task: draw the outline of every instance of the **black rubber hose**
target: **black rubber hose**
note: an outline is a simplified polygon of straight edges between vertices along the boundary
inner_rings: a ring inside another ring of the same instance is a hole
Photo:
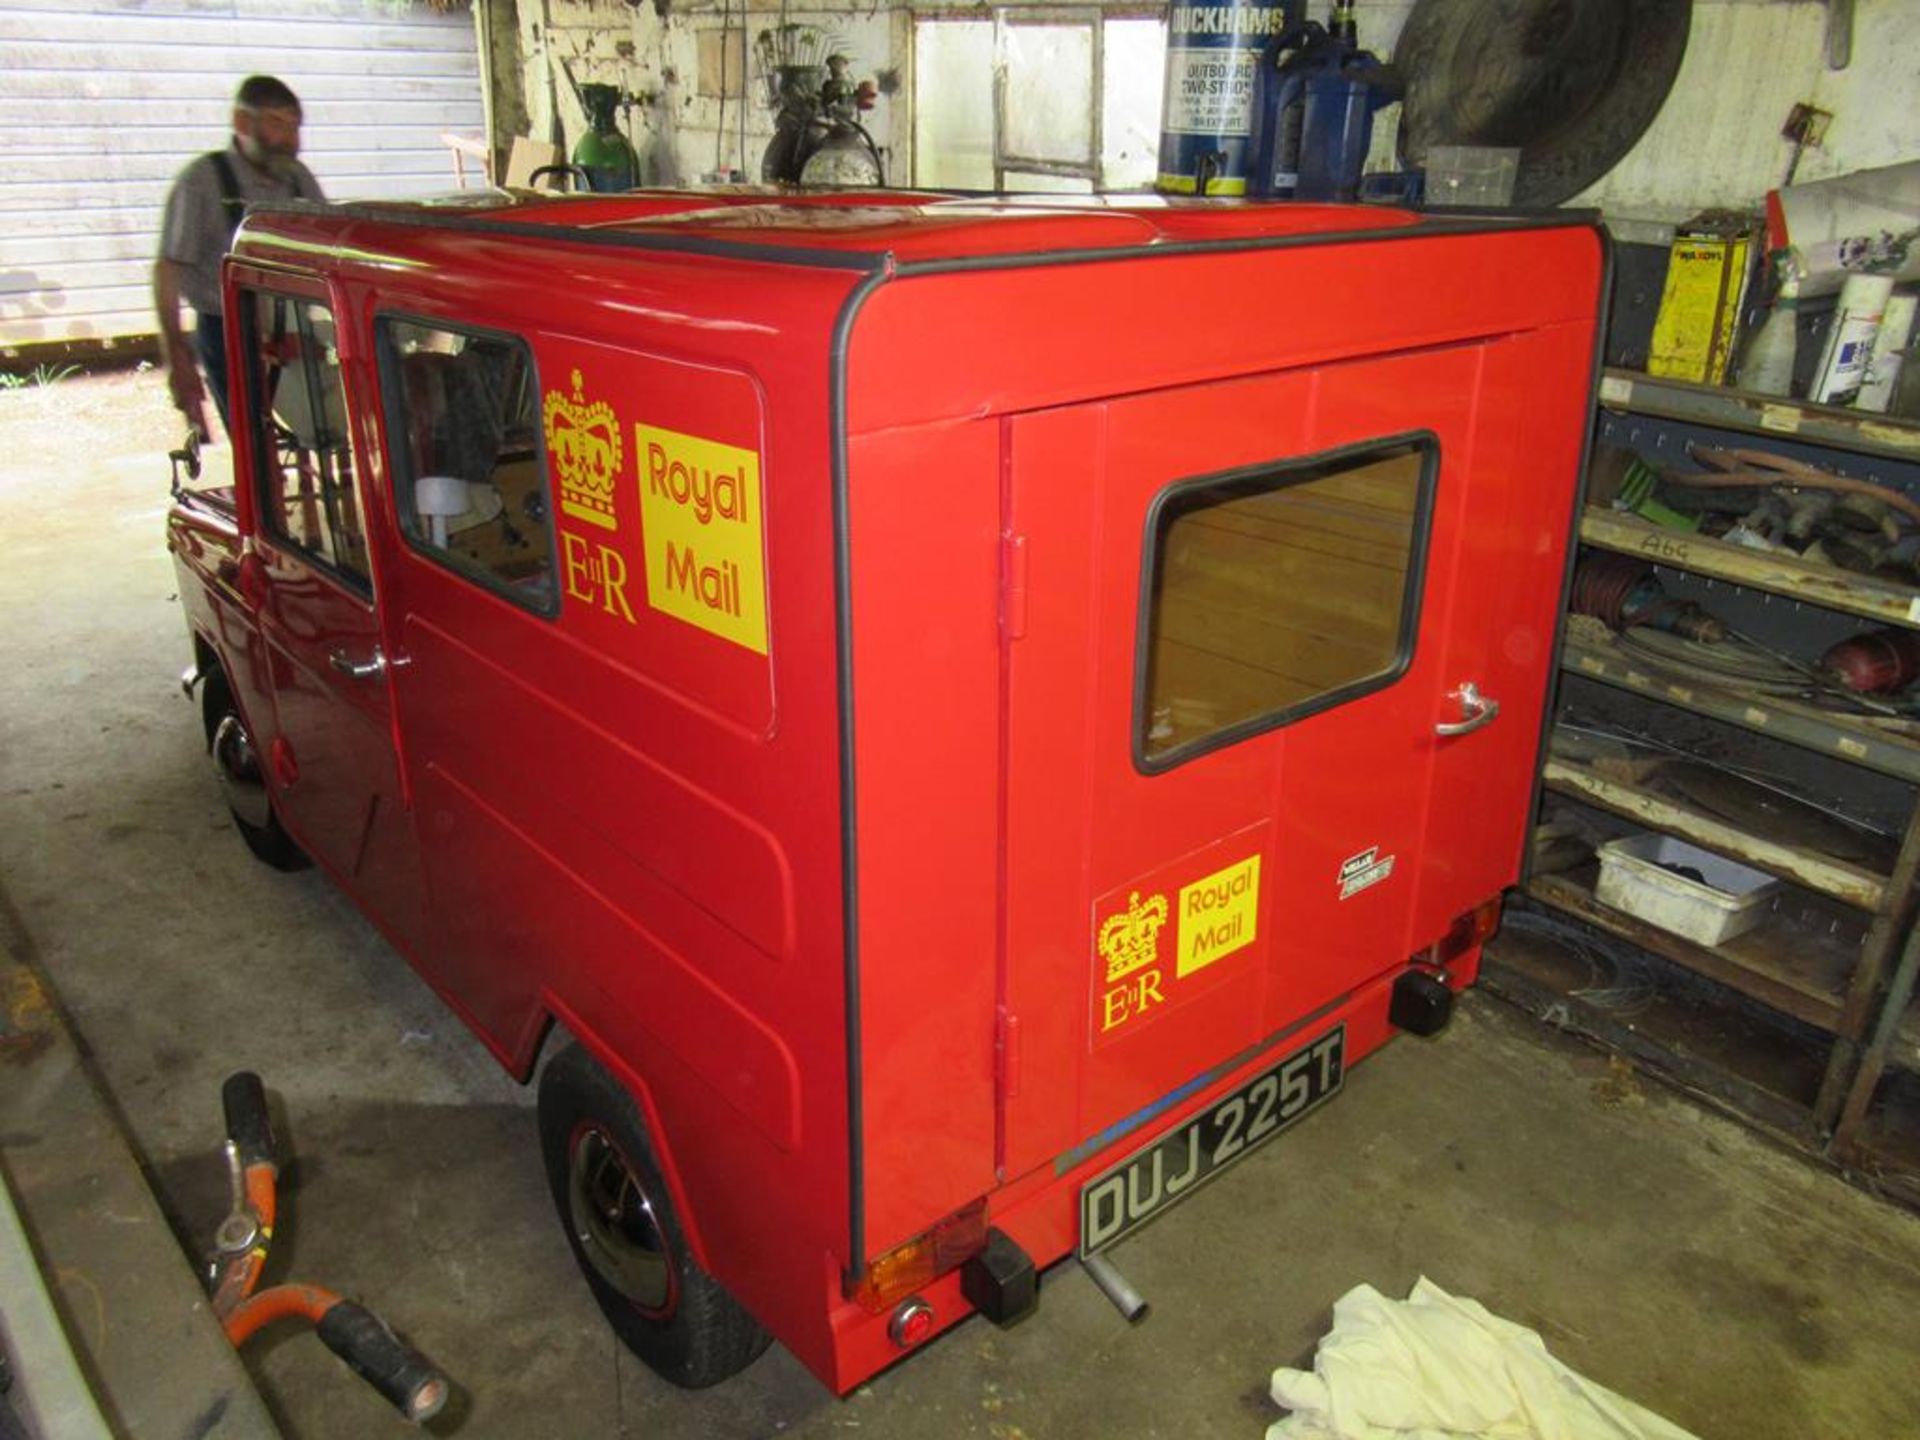
[[[449,1397],[450,1384],[434,1365],[399,1339],[377,1316],[356,1302],[343,1300],[328,1310],[316,1327],[321,1340],[411,1422],[422,1423],[438,1413]]]
[[[257,1072],[241,1071],[229,1075],[222,1086],[222,1100],[228,1137],[234,1145],[243,1167],[261,1163],[276,1164],[275,1144],[264,1086]]]

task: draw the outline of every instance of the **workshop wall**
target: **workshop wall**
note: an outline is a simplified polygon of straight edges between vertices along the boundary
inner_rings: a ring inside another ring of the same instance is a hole
[[[1706,205],[1752,206],[1785,175],[1791,147],[1778,133],[1793,102],[1807,101],[1835,113],[1824,148],[1806,153],[1798,172],[1809,180],[1920,156],[1920,110],[1911,104],[1914,54],[1920,54],[1920,5],[1910,0],[1856,0],[1852,64],[1842,72],[1826,69],[1828,7],[1824,0],[1695,0],[1692,36],[1675,90],[1652,127],[1621,165],[1573,203],[1601,206],[1613,215],[1677,219]],[[720,168],[737,167],[753,179],[773,121],[752,56],[753,35],[782,19],[777,7],[677,0],[505,0],[517,10],[527,134],[550,139],[550,118],[557,104],[567,148],[583,133],[584,121],[561,66],[578,82],[600,80],[649,97],[629,118],[649,183],[686,183]],[[854,75],[881,80],[882,99],[867,119],[895,181],[905,182],[910,173],[913,8],[875,1],[788,11],[785,19],[822,28],[852,60]],[[1389,55],[1415,0],[1364,0],[1356,7],[1363,44]],[[1375,143],[1375,168],[1392,166],[1390,120]],[[727,84],[722,94],[717,63],[727,56]],[[741,56],[749,65],[742,104]],[[1154,97],[1141,96],[1141,109],[1158,108]]]
[[[1920,108],[1913,105],[1916,57],[1920,55],[1920,5],[1911,0],[1856,0],[1851,64],[1834,72],[1826,66],[1826,0],[1695,0],[1688,49],[1673,91],[1647,134],[1612,172],[1569,203],[1603,208],[1610,216],[1678,220],[1709,206],[1751,207],[1783,181],[1792,147],[1779,133],[1794,102],[1808,102],[1834,114],[1823,148],[1805,153],[1797,178],[1810,181],[1920,157]],[[1364,0],[1358,8],[1361,43],[1389,55],[1414,0]],[[1389,169],[1377,143],[1372,163]]]
[[[864,122],[887,161],[889,179],[906,180],[904,95],[900,83],[911,46],[911,12],[873,4],[805,9],[706,3],[685,7],[671,1],[630,5],[624,0],[516,0],[523,66],[520,79],[529,135],[537,139],[558,139],[550,127],[557,107],[565,147],[569,152],[587,126],[570,83],[602,82],[644,98],[623,119],[642,162],[644,184],[689,184],[730,167],[757,181],[761,155],[774,130],[763,77],[752,58],[755,35],[784,21],[819,28],[850,61],[854,78],[878,78],[882,94]]]

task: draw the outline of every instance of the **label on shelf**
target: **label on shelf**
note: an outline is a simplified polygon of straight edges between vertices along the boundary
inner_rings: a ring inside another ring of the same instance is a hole
[[[1630,405],[1633,393],[1633,382],[1623,377],[1615,376],[1603,376],[1599,384],[1598,397],[1603,404],[1625,407]]]
[[[1795,406],[1767,403],[1760,406],[1759,423],[1762,428],[1796,434],[1801,427],[1802,412]]]

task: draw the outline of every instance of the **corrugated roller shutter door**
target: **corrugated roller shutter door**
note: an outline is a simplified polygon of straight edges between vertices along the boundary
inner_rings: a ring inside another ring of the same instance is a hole
[[[443,194],[454,187],[453,164],[442,134],[481,135],[483,110],[473,19],[465,7],[446,12],[402,0],[0,0],[0,330],[0,347],[151,334],[150,275],[165,194],[181,164],[227,140],[233,90],[250,72],[276,73],[300,95],[304,106],[303,157],[333,199]]]

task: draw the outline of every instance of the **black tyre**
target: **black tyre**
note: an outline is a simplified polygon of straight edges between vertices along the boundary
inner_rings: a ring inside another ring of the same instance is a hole
[[[768,1347],[771,1337],[692,1257],[667,1192],[642,1117],[630,1094],[579,1046],[570,1044],[547,1065],[540,1082],[538,1117],[543,1152],[552,1195],[576,1259],[598,1304],[623,1343],[664,1379],[690,1390],[713,1385],[744,1369]]]
[[[1408,78],[1397,143],[1406,162],[1422,166],[1432,144],[1513,147],[1520,149],[1514,204],[1546,208],[1564,202],[1610,171],[1634,147],[1662,108],[1678,74],[1690,31],[1691,0],[1418,0],[1393,49],[1394,66]]]
[[[285,871],[302,870],[310,861],[279,823],[251,733],[237,707],[225,677],[217,669],[205,679],[203,693],[203,719],[210,754],[236,829],[254,857],[275,869]]]

